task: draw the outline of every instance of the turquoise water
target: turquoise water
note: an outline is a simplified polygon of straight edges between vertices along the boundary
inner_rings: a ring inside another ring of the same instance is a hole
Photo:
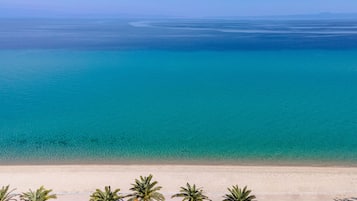
[[[212,162],[216,161],[303,162],[357,162],[357,50],[316,50],[224,51],[158,51],[151,50],[131,51],[127,50],[109,51],[63,50],[0,50],[0,162],[28,161],[75,162],[103,161],[107,162],[163,160],[182,161],[203,160]]]

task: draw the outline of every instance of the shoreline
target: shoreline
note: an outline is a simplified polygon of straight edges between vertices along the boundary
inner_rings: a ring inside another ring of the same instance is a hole
[[[27,191],[29,189],[35,189],[42,185],[53,190],[58,196],[58,201],[89,200],[89,194],[97,188],[104,188],[105,185],[110,185],[114,188],[120,188],[122,193],[127,194],[134,179],[140,176],[154,175],[154,180],[158,181],[159,185],[163,187],[162,192],[168,200],[176,200],[169,197],[180,189],[178,188],[189,182],[203,188],[207,195],[213,200],[221,200],[226,191],[227,187],[237,184],[242,187],[247,185],[257,197],[257,200],[291,201],[294,200],[332,200],[338,198],[349,198],[357,196],[357,167],[313,167],[291,166],[234,166],[224,165],[220,166],[210,165],[28,165],[6,166],[0,165],[0,171],[1,185],[5,185],[10,184],[11,188],[17,188],[16,193]]]
[[[72,166],[81,165],[90,166],[123,165],[138,165],[140,166],[145,165],[149,166],[162,165],[167,166],[171,165],[184,166],[249,166],[281,167],[347,167],[357,168],[357,162],[351,161],[334,161],[302,160],[280,160],[276,161],[270,160],[265,161],[259,160],[214,160],[216,159],[208,160],[210,159],[198,160],[194,159],[190,160],[165,160],[167,159],[160,160],[156,159],[150,160],[145,160],[135,159],[133,160],[77,160],[39,160],[6,161],[8,160],[2,161],[0,159],[0,167],[3,166]]]

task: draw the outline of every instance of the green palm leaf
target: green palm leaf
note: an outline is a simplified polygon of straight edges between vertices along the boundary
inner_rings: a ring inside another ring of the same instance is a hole
[[[5,186],[3,186],[0,190],[0,201],[14,201],[17,199],[13,198],[17,195],[16,194],[12,194],[12,192],[16,189],[9,190],[9,185]]]
[[[257,198],[253,195],[249,195],[251,194],[251,190],[247,190],[247,186],[246,186],[242,189],[237,186],[239,185],[236,185],[231,188],[228,188],[229,194],[226,194],[223,201],[252,201]]]
[[[91,195],[90,196],[90,201],[116,201],[120,200],[125,197],[119,194],[120,190],[121,189],[116,189],[113,191],[112,191],[110,186],[105,186],[104,192],[99,189],[95,189],[97,190]]]
[[[20,196],[20,199],[23,201],[46,201],[50,199],[55,199],[58,197],[54,194],[49,194],[53,191],[50,189],[45,189],[42,185],[40,188],[35,191],[32,191],[30,188],[29,192],[22,193]]]
[[[153,176],[151,174],[147,177],[144,177],[140,176],[140,181],[139,179],[135,179],[135,183],[131,185],[134,186],[129,190],[135,192],[127,196],[131,198],[127,201],[155,201],[153,200],[159,201],[163,201],[165,200],[164,196],[160,193],[158,192],[163,187],[159,186],[155,186],[159,183],[156,181],[151,181]]]
[[[195,183],[192,187],[188,182],[186,185],[186,189],[185,187],[180,187],[180,193],[178,193],[172,196],[172,198],[176,197],[180,197],[183,198],[183,201],[198,201],[209,200],[209,198],[205,195],[203,194],[203,190],[200,188],[196,188],[196,187]]]

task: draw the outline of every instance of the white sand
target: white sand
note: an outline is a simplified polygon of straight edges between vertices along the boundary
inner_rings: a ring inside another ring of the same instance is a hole
[[[162,193],[166,196],[167,200],[171,200],[171,195],[187,182],[195,183],[199,186],[203,187],[209,197],[213,200],[222,200],[222,196],[226,193],[226,188],[234,184],[245,185],[252,189],[258,200],[270,201],[313,200],[325,201],[340,198],[357,197],[357,167],[309,167],[255,166],[218,166],[158,165],[69,165],[57,166],[0,166],[0,186],[10,184],[12,187],[17,188],[17,192],[22,192],[30,188],[34,189],[42,185],[48,188],[52,188],[58,195],[58,200],[69,201],[84,201],[88,200],[89,194],[97,188],[101,188],[106,185],[110,185],[114,188],[121,188],[123,193],[129,193],[130,184],[133,183],[135,178],[152,173],[161,186],[163,186]]]

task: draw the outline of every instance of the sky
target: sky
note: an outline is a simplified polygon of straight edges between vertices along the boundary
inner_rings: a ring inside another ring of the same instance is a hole
[[[193,17],[240,16],[294,15],[325,13],[325,12],[336,13],[357,13],[357,0],[0,0],[0,17],[94,17],[147,16]]]

